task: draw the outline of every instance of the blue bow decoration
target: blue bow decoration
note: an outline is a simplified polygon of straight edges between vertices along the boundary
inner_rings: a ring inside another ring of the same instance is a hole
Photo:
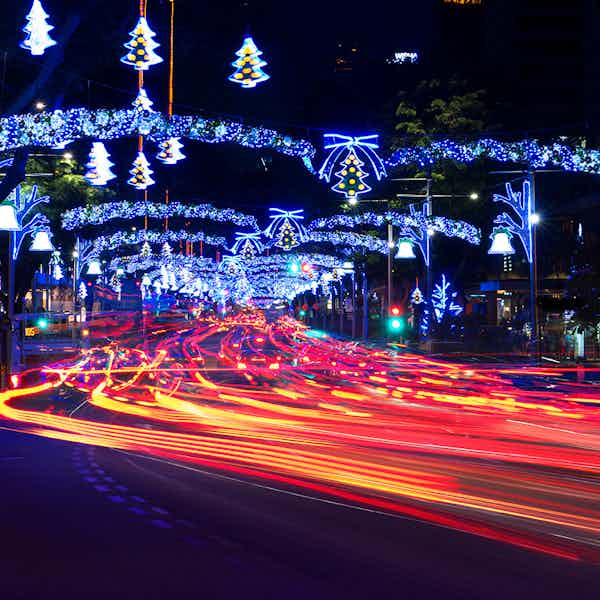
[[[330,182],[335,167],[344,152],[354,151],[358,158],[364,162],[370,164],[375,175],[378,181],[387,175],[386,169],[382,160],[375,151],[379,148],[378,139],[379,135],[375,134],[360,136],[349,136],[341,134],[333,134],[329,133],[324,135],[325,141],[324,149],[330,151],[319,172],[319,178]]]

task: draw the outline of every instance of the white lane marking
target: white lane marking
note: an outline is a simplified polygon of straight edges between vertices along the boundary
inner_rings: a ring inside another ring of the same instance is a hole
[[[198,473],[209,477],[233,482],[277,493],[344,508],[362,512],[369,513],[431,526],[447,530],[456,533],[465,533],[464,531],[449,526],[395,513],[390,513],[385,511],[346,503],[329,499],[316,497],[301,493],[277,488],[272,486],[244,480],[235,477],[211,472],[188,465],[181,464],[177,462],[139,454],[118,449],[111,449],[112,451],[130,456],[161,463],[186,470]]]
[[[72,417],[75,412],[76,412],[82,407],[89,402],[88,401],[87,399],[82,402],[69,413],[69,417]]]

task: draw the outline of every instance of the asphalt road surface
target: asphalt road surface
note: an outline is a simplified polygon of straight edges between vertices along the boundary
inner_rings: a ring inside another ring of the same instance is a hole
[[[190,466],[108,449],[40,438],[0,429],[1,532],[0,555],[1,598],[294,598],[450,598],[455,599],[503,598],[597,598],[600,571],[593,566],[559,559],[435,526],[305,494],[302,490],[275,490],[261,483],[207,472]]]

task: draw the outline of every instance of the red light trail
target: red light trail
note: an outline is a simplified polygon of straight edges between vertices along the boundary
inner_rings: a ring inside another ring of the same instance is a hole
[[[141,318],[110,319],[90,324],[91,347],[70,364],[51,365],[23,374],[23,387],[0,393],[0,417],[12,421],[11,427],[31,434],[145,453],[263,480],[274,486],[301,488],[311,493],[406,516],[571,559],[600,560],[600,417],[598,413],[600,394],[594,386],[570,382],[560,370],[525,366],[493,367],[435,360],[420,355],[338,341],[287,318],[268,324],[261,313],[247,313],[222,321]],[[52,401],[53,388],[69,386],[88,403],[78,411],[57,410]],[[110,344],[93,346],[108,333]]]

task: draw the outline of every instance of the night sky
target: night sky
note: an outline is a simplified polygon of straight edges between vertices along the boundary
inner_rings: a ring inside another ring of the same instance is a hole
[[[302,2],[252,1],[246,6],[238,1],[205,2],[176,0],[175,77],[175,111],[181,114],[202,112],[210,116],[225,115],[307,136],[318,146],[324,130],[353,132],[377,131],[392,118],[397,85],[384,62],[394,51],[423,47],[428,26],[415,27],[428,22],[427,3],[389,2]],[[189,159],[174,169],[156,165],[157,183],[150,195],[162,195],[162,188],[168,184],[178,199],[212,201],[219,205],[265,208],[272,205],[321,206],[327,190],[297,160],[235,148],[186,142],[185,152]],[[136,97],[137,73],[118,61],[124,53],[123,45],[137,19],[137,1],[103,0],[82,22],[68,45],[64,63],[46,89],[50,106],[123,107]],[[3,110],[39,67],[39,61],[18,48],[28,3],[4,11],[0,31],[0,49],[6,48],[8,63]],[[250,31],[264,55],[271,80],[255,89],[246,91],[226,80],[245,32]],[[156,51],[166,59],[168,47],[169,3],[164,0],[149,0],[148,20],[162,46]],[[134,149],[132,139],[110,143],[121,183],[117,195],[131,199],[136,193],[123,183]],[[167,62],[147,71],[145,86],[157,109],[166,110]],[[86,2],[44,0],[56,38],[69,11]],[[334,73],[335,59],[339,54],[356,56],[362,68],[351,73]],[[86,143],[72,147],[78,159],[85,159],[88,149]],[[333,209],[338,199],[328,194]]]

